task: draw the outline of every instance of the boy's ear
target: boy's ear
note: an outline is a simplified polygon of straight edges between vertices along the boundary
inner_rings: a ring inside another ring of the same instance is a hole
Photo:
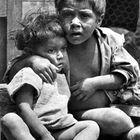
[[[97,23],[98,27],[101,25],[104,18],[104,14],[103,14],[99,17],[97,17]]]

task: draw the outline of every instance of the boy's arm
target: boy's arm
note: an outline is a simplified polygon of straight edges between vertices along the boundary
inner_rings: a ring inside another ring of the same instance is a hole
[[[102,32],[107,35],[106,36],[105,42],[109,45],[105,45],[106,49],[106,51],[109,47],[111,50],[111,56],[110,67],[111,65],[110,73],[118,73],[123,75],[126,79],[126,86],[130,84],[130,83],[134,83],[138,80],[139,74],[139,66],[136,60],[128,53],[124,47],[125,43],[124,45],[125,40],[124,36],[117,33],[108,28],[101,28]]]
[[[52,63],[51,64],[49,60],[40,56],[35,55],[31,55],[33,56],[30,56],[22,58],[23,57],[19,58],[16,62],[14,62],[10,68],[9,72],[8,70],[9,73],[7,74],[8,76],[9,81],[11,81],[11,80],[17,72],[21,69],[25,67],[31,67],[34,71],[36,73],[41,77],[43,81],[47,82],[52,83],[56,77],[56,73],[57,67],[55,67]]]
[[[125,77],[122,76],[122,75],[115,73],[114,74],[110,74],[99,76],[97,76],[93,78],[91,78],[91,80],[93,79],[92,84],[93,82],[93,84],[97,91],[98,90],[115,90],[120,89],[122,88],[124,83],[125,83]]]
[[[132,83],[136,83],[138,79],[139,75],[139,67],[138,63],[127,51],[124,47],[125,43],[125,41],[124,36],[117,33],[109,29],[105,29],[105,31],[103,31],[107,33],[107,40],[106,40],[108,45],[110,46],[111,50],[111,62],[110,60],[111,68],[110,73],[118,73],[123,75],[126,79],[126,86],[130,85]]]
[[[124,82],[125,84],[125,79],[122,75],[115,73],[117,74],[110,74],[99,76],[94,77],[90,78],[87,78],[82,81],[78,82],[77,84],[72,87],[71,86],[72,95],[77,96],[77,99],[80,100],[87,100],[89,98],[95,93],[100,90],[116,90],[122,88],[123,84]]]
[[[112,58],[111,73],[113,74],[117,73],[125,77],[125,85],[128,86],[132,84],[132,83],[136,83],[138,81],[139,73],[139,66],[137,61],[122,47],[120,48],[119,48],[115,50],[113,55]]]
[[[36,139],[45,140],[49,140],[47,139],[54,140],[54,139],[51,135],[49,131],[47,129],[40,121],[37,116],[32,109],[34,93],[34,89],[33,87],[26,84],[27,85],[24,85],[21,89],[17,91],[15,98],[16,103],[18,107],[19,113],[19,114],[25,122],[29,128],[31,132]]]

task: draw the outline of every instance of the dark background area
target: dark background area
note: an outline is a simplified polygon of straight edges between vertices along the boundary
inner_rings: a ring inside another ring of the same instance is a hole
[[[133,57],[138,61],[138,62],[140,66],[140,15],[139,4],[140,6],[139,0],[107,0],[107,4],[106,13],[104,20],[102,24],[102,26],[109,27],[116,31],[117,32],[121,34],[124,34],[125,40],[126,38],[125,46],[124,46]]]

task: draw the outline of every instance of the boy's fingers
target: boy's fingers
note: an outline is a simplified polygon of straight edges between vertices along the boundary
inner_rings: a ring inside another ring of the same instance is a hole
[[[45,82],[50,83],[52,84],[53,83],[52,79],[48,73],[46,71],[43,76],[45,77],[44,80],[45,78]],[[49,82],[47,82],[47,81],[48,81]]]
[[[42,80],[47,83],[49,83],[49,82],[43,74],[41,74],[39,75]]]
[[[85,96],[81,99],[84,103],[84,101],[88,100],[89,97]]]
[[[78,89],[79,86],[80,85],[76,84],[71,87],[70,88],[71,91],[73,92]]]
[[[76,88],[77,87],[74,86],[70,87],[71,92],[74,92]]]
[[[55,65],[51,65],[50,68],[52,74],[53,82],[54,80],[55,78],[56,80],[56,73],[58,70],[58,69]]]
[[[84,95],[83,94],[79,94],[77,97],[78,100],[82,100],[84,97]]]
[[[54,81],[53,73],[52,73],[51,69],[46,69],[46,71],[44,71],[44,75],[46,78],[50,78],[47,80],[51,81]]]
[[[72,93],[72,95],[77,96],[79,96],[80,92],[81,91],[77,90],[76,91]]]

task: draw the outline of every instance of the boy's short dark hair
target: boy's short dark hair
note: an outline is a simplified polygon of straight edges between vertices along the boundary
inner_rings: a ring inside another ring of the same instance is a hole
[[[106,0],[74,0],[78,2],[86,1],[91,5],[93,10],[96,14],[98,16],[104,15],[106,10]],[[65,2],[68,0],[55,0],[55,6],[58,12],[60,12],[63,7],[65,4]]]
[[[11,38],[15,40],[16,47],[20,50],[24,50],[25,46],[27,48],[33,48],[37,46],[37,45],[41,43],[45,40],[45,41],[50,38],[57,36],[61,36],[64,37],[64,33],[62,28],[60,24],[56,14],[48,14],[48,12],[44,12],[36,11],[38,12],[27,13],[24,18],[20,23],[22,26],[22,28],[15,31],[14,32],[14,36]]]

